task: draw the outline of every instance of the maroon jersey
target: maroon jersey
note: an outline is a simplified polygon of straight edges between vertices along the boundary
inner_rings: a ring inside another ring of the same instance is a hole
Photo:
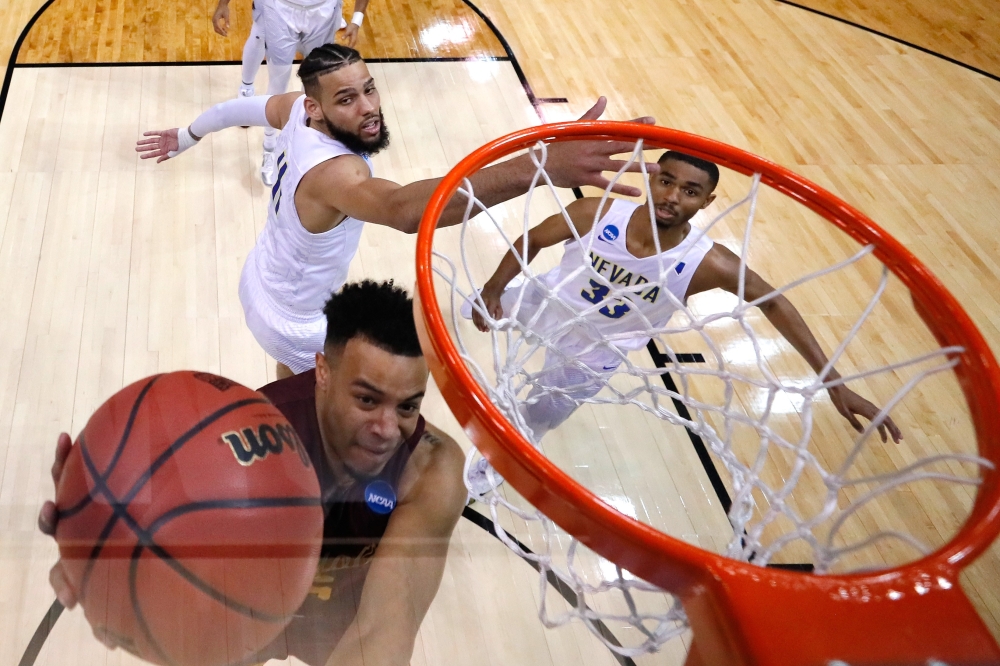
[[[285,659],[291,654],[311,666],[324,666],[354,616],[367,569],[363,566],[373,555],[397,502],[399,481],[406,464],[424,432],[425,424],[423,417],[419,418],[416,430],[389,461],[377,477],[357,482],[335,497],[332,473],[324,451],[315,405],[315,371],[311,370],[292,377],[274,382],[259,389],[285,416],[295,429],[307,450],[319,480],[324,514],[324,544],[312,589],[288,626],[271,644],[242,664],[262,664],[271,658]]]
[[[370,479],[355,482],[346,492],[342,491],[336,494],[332,473],[324,451],[315,404],[315,370],[309,371],[271,383],[259,389],[285,416],[295,429],[307,450],[318,477],[324,513],[324,544],[321,553],[322,558],[355,559],[370,557],[385,531],[392,511],[398,500],[398,484],[406,464],[424,432],[425,423],[422,415],[413,434],[387,463],[379,475]]]

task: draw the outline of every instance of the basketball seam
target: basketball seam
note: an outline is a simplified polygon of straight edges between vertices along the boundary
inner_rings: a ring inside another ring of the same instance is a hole
[[[139,526],[125,508],[151,478],[159,468],[185,444],[192,438],[220,418],[237,409],[252,404],[271,404],[263,398],[247,398],[226,405],[203,419],[183,434],[154,461],[123,498],[119,499],[111,491],[103,478],[99,475],[86,447],[85,433],[81,434],[79,441],[82,458],[95,484],[90,496],[96,491],[106,496],[114,514],[110,517],[99,535],[81,580],[79,595],[82,600],[86,596],[86,590],[95,560],[99,555],[107,538],[120,518],[125,519],[132,531],[138,535]]]
[[[117,463],[124,450],[125,445],[131,433],[140,406],[151,387],[162,375],[154,375],[142,389],[133,404],[124,430],[118,446],[107,468],[102,476],[105,480],[112,474]],[[70,518],[87,506],[93,501],[93,496],[89,493],[75,505],[63,511],[56,512],[58,519]]]

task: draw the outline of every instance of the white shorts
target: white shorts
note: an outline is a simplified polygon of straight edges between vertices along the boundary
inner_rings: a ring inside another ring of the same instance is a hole
[[[292,65],[297,51],[306,56],[315,48],[324,44],[332,42],[335,34],[344,22],[341,0],[327,1],[320,5],[307,7],[295,4],[287,0],[268,0],[260,3],[263,15],[263,23],[268,59],[276,65]]]
[[[256,340],[268,355],[297,374],[315,367],[315,353],[323,351],[327,326],[325,317],[320,311],[316,317],[291,313],[275,304],[271,296],[265,292],[253,264],[253,254],[245,262],[239,285],[239,295],[244,312],[246,324]]]
[[[252,23],[259,23],[262,17],[262,7],[264,0],[253,0],[252,5]]]

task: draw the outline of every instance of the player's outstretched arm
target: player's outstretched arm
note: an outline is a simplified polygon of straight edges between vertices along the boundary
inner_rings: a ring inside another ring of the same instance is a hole
[[[288,120],[292,104],[302,93],[294,92],[280,95],[237,98],[215,105],[200,115],[188,127],[144,132],[144,138],[137,141],[136,149],[142,159],[156,159],[158,163],[174,157],[195,145],[209,133],[236,126],[260,126],[281,129]]]
[[[828,358],[806,323],[792,303],[783,295],[777,295],[758,306],[764,315],[779,332],[809,364],[818,374],[828,362]],[[689,286],[687,296],[716,288],[738,295],[740,267],[740,260],[738,256],[717,242],[706,256],[696,271]],[[844,385],[839,385],[828,390],[832,401],[839,413],[860,433],[864,428],[856,416],[861,416],[870,421],[875,419],[880,410],[877,406]],[[753,271],[746,267],[745,275],[744,298],[745,302],[752,302],[773,292],[774,288]],[[886,442],[886,432],[898,443],[902,438],[901,431],[888,415],[878,429],[882,441]],[[842,376],[832,367],[826,380],[835,380]]]
[[[409,664],[418,630],[438,590],[444,571],[449,541],[466,501],[467,492],[463,482],[464,454],[452,438],[428,423],[423,438],[414,453],[401,481],[401,500],[393,512],[375,555],[363,587],[356,617],[327,662],[327,666],[359,666],[377,664],[381,666],[405,666]]]
[[[514,277],[521,273],[520,255],[525,245],[525,236],[527,236],[527,254],[523,262],[529,265],[541,250],[573,238],[573,234],[561,212],[549,217],[520,237],[513,244],[514,250],[508,250],[492,276],[484,285],[481,294],[486,310],[495,320],[503,317],[501,298],[507,286]],[[564,208],[576,231],[576,236],[582,236],[589,232],[597,215],[601,199],[597,197],[589,197],[573,201]],[[483,314],[477,309],[473,307],[473,322],[480,331],[487,331],[488,327]],[[610,206],[611,201],[607,200],[606,208]]]
[[[313,186],[310,196],[317,196],[328,206],[357,219],[394,228],[407,233],[416,233],[424,210],[441,178],[423,180],[404,186],[383,179],[371,178],[367,168],[360,159],[351,160],[340,158],[323,164],[322,185]],[[626,141],[563,141],[548,145],[546,170],[556,187],[594,186],[604,189],[610,184],[603,173],[618,171],[626,162],[612,157],[633,151],[634,143]],[[478,171],[470,177],[476,198],[488,208],[523,194],[530,188],[535,168],[527,154]],[[465,196],[457,195],[449,202],[437,225],[444,227],[462,222],[466,205]],[[580,120],[597,120],[602,114],[607,103],[602,97]],[[629,196],[639,196],[642,192],[637,188],[618,183],[610,191]],[[646,163],[648,173],[658,173],[659,165],[654,163]],[[653,118],[645,117],[631,121],[652,124]],[[640,171],[640,163],[636,162],[628,171]]]

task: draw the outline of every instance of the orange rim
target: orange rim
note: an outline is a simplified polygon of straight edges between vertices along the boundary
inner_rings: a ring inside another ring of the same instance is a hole
[[[581,139],[608,140],[644,140],[647,148],[678,149],[747,175],[760,172],[763,183],[811,209],[863,245],[875,245],[874,254],[909,288],[917,310],[942,347],[954,345],[965,347],[955,371],[973,418],[980,456],[1000,464],[1000,370],[988,345],[959,303],[917,258],[864,214],[810,181],[763,158],[713,140],[667,128],[619,122],[591,121],[549,124],[518,131],[488,143],[461,161],[440,183],[424,213],[417,241],[417,291],[414,305],[418,330],[435,379],[453,412],[482,453],[523,497],[590,549],[635,574],[675,594],[685,597],[706,580],[731,575],[765,580],[790,590],[810,586],[821,592],[859,586],[878,590],[931,576],[943,577],[957,589],[958,570],[988,548],[1000,530],[1000,471],[984,472],[973,509],[955,538],[935,552],[901,567],[866,574],[812,575],[760,567],[714,554],[673,538],[616,511],[545,458],[502,416],[467,368],[451,339],[433,285],[432,250],[434,230],[444,208],[465,177],[515,151],[529,147],[538,141],[553,142]]]

